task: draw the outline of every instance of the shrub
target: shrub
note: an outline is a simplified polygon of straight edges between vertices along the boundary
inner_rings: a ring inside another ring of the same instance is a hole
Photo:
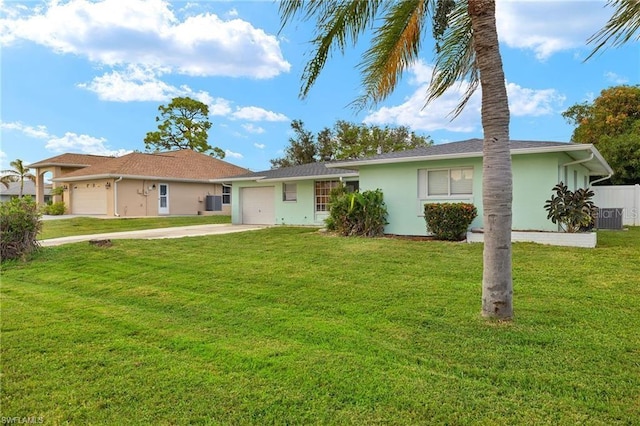
[[[328,229],[339,233],[344,236],[359,236],[372,237],[384,235],[384,227],[388,222],[386,221],[387,213],[381,190],[359,192],[359,191],[348,193],[342,185],[332,191],[330,199],[330,215],[325,221]]]
[[[465,238],[466,232],[470,225],[477,215],[477,209],[473,204],[467,203],[430,203],[424,205],[424,212],[427,229],[439,240],[459,241]]]
[[[60,201],[61,202],[57,202],[46,205],[42,210],[43,215],[44,214],[51,215],[61,215],[65,214],[66,210],[66,207],[64,202]]]
[[[591,198],[595,193],[589,189],[578,189],[574,192],[569,189],[562,181],[552,189],[556,193],[548,200],[546,200],[544,207],[548,212],[547,219],[551,219],[554,224],[558,223],[565,232],[573,233],[591,229],[595,223],[596,207]]]
[[[11,259],[24,258],[33,251],[38,248],[37,235],[41,227],[40,214],[35,202],[29,197],[15,198],[11,200],[0,204],[0,257],[3,261],[7,259]]]

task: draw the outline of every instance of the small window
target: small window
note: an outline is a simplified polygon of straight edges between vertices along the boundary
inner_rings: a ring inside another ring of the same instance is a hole
[[[283,186],[283,201],[286,201],[293,202],[297,201],[297,184],[293,183],[284,183]]]
[[[420,170],[418,175],[421,182],[419,182],[420,194],[421,197],[455,196],[460,195],[472,195],[473,191],[473,168],[453,168],[451,169],[426,170]],[[423,184],[426,178],[426,185]]]
[[[229,185],[223,185],[222,188],[222,204],[227,204],[225,205],[231,204],[231,193],[232,187]]]

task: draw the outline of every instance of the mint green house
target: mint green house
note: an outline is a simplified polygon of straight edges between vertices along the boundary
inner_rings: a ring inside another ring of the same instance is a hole
[[[362,191],[381,189],[388,209],[388,224],[385,228],[385,233],[401,235],[427,235],[423,207],[425,203],[440,202],[470,202],[478,208],[478,216],[470,226],[481,228],[483,212],[482,187],[482,139],[465,140],[406,151],[383,154],[363,159],[301,166],[254,173],[232,178],[234,200],[239,201],[232,204],[232,223],[250,223],[308,225],[322,225],[328,210],[327,201],[330,190],[342,182]],[[589,186],[593,177],[608,177],[613,171],[593,145],[529,141],[511,141],[513,185],[513,230],[557,231],[558,227],[546,218],[547,214],[543,206],[552,193],[552,188],[562,180],[573,190]]]

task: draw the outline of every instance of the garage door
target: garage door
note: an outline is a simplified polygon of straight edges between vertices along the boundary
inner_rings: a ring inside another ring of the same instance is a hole
[[[107,215],[107,192],[102,184],[90,183],[72,184],[71,201],[72,206],[71,209],[71,214],[78,214]]]
[[[275,187],[256,187],[254,188],[241,188],[241,197],[242,219],[242,224],[275,224],[274,193]]]

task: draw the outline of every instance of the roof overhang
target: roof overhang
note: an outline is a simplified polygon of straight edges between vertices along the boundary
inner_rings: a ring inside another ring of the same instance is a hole
[[[359,177],[359,173],[355,171],[354,172],[348,173],[325,174],[319,175],[296,176],[286,177],[278,177],[270,178],[263,176],[259,176],[236,178],[212,179],[211,182],[240,182],[244,181],[265,182],[288,182],[293,181],[316,180],[322,179],[325,180],[333,178]]]
[[[545,153],[562,152],[566,153],[575,160],[588,159],[593,152],[593,158],[583,164],[589,171],[589,175],[598,176],[613,174],[613,171],[599,152],[592,144],[567,144],[567,146],[555,145],[546,147],[524,148],[512,148],[510,151],[512,155],[541,154]],[[403,157],[355,160],[329,164],[326,165],[327,168],[351,168],[356,169],[363,166],[404,163],[471,158],[482,158],[483,152],[469,152],[467,153],[457,153],[437,155],[430,155]]]
[[[147,176],[119,174],[97,174],[93,175],[70,177],[61,177],[52,179],[52,181],[59,182],[77,182],[90,180],[109,179],[119,179],[119,178],[135,180],[148,180],[172,182],[182,182],[205,183],[213,183],[210,179],[179,178],[156,176]]]
[[[69,163],[59,163],[53,162],[47,163],[43,163],[37,162],[39,163],[35,163],[27,165],[25,167],[37,169],[39,168],[50,167],[61,167],[80,168],[84,168],[89,167],[91,166],[87,164]]]

